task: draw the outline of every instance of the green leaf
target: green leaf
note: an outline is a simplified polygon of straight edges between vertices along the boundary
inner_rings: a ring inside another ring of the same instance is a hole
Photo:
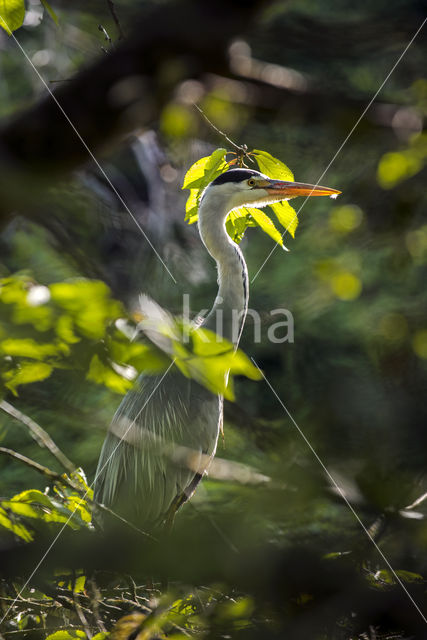
[[[195,223],[198,218],[198,211],[199,201],[198,199],[199,189],[190,189],[190,194],[187,200],[186,205],[186,214],[184,220],[191,224]]]
[[[47,636],[45,640],[82,640],[86,639],[86,635],[84,631],[78,630],[73,630],[69,631],[63,630],[59,630]]]
[[[263,231],[269,235],[272,239],[285,249],[283,242],[282,235],[277,229],[271,219],[263,212],[259,209],[250,207],[247,207],[248,210],[255,221],[259,225]]]
[[[59,24],[58,18],[54,11],[51,7],[47,0],[41,0],[41,2],[43,6],[50,16],[56,25],[58,26]]]
[[[225,161],[226,149],[222,148],[217,148],[211,155],[202,158],[192,165],[185,175],[182,189],[200,189],[205,187],[226,169],[228,165]]]
[[[288,181],[294,181],[294,176],[291,170],[282,162],[265,151],[259,150],[253,150],[252,154],[255,158],[261,172],[266,174],[268,177]]]
[[[10,35],[22,25],[25,17],[25,4],[24,0],[0,0],[0,26]]]
[[[7,511],[0,506],[0,525],[10,531],[17,536],[26,542],[29,542],[33,540],[33,536],[31,532],[22,524],[18,522],[14,522],[7,514]]]
[[[19,385],[37,382],[45,379],[51,375],[53,368],[50,364],[42,362],[32,363],[34,362],[21,362],[18,368],[3,374],[3,378],[5,379],[5,386],[9,389],[16,395],[16,389]]]
[[[72,523],[69,512],[64,507],[41,492],[37,490],[27,490],[15,496],[10,501],[2,501],[1,505],[17,515],[34,519],[38,519],[48,523],[67,523],[73,528],[77,528],[75,523]]]
[[[257,226],[250,213],[247,207],[241,207],[241,208],[232,210],[227,217],[226,226],[227,231],[234,242],[239,244],[243,237],[246,230],[249,226]]]
[[[92,358],[90,362],[89,370],[87,374],[87,379],[106,386],[113,391],[120,394],[126,393],[132,386],[132,382],[114,371],[110,366],[101,361],[100,357],[96,353]]]
[[[184,375],[194,379],[214,393],[220,394],[230,400],[234,400],[234,394],[232,380],[233,375],[244,375],[252,379],[256,380],[262,377],[259,371],[241,350],[236,351],[232,343],[211,331],[204,328],[198,328],[191,331],[191,338],[192,354],[180,344],[180,351],[175,347],[175,363]]]
[[[152,373],[157,373],[165,370],[169,364],[170,360],[164,356],[160,350],[150,345],[139,342],[134,342],[114,340],[109,344],[111,355],[116,362],[123,363],[133,367],[139,372],[146,371]]]
[[[81,335],[94,340],[103,339],[108,323],[122,314],[121,304],[110,298],[110,291],[106,284],[100,281],[80,279],[75,281],[56,283],[50,286],[52,301],[73,316],[74,325]]]
[[[56,355],[61,351],[58,346],[52,343],[39,343],[32,339],[28,338],[26,339],[6,339],[0,343],[0,352],[2,352],[6,355],[13,356],[20,356],[40,360],[46,359],[47,357]]]
[[[210,156],[202,158],[191,166],[185,177],[183,187],[190,189],[190,195],[187,200],[185,219],[190,225],[198,220],[198,209],[201,195],[204,188],[215,178],[229,168],[230,164],[225,161],[225,149],[218,149]],[[284,248],[281,234],[267,215],[257,208],[242,207],[229,213],[226,223],[226,229],[233,241],[237,243],[241,241],[248,226],[258,226]],[[251,154],[256,160],[260,170],[272,178],[290,181],[294,180],[293,173],[285,164],[264,150],[254,150]],[[295,211],[288,202],[284,201],[270,206],[285,229],[294,237],[298,222],[298,218]]]
[[[230,375],[244,375],[249,378],[253,380],[262,380],[262,375],[258,368],[257,368],[243,351],[238,348],[233,354],[232,365],[230,371]]]
[[[72,472],[69,477],[75,484],[80,485],[82,489],[86,492],[89,499],[93,499],[93,489],[88,485],[86,476],[82,468],[79,467]]]
[[[269,205],[277,217],[281,225],[289,232],[292,237],[295,237],[295,233],[299,222],[298,216],[294,208],[290,205],[288,201],[283,201]]]
[[[87,502],[81,497],[77,494],[69,495],[65,500],[65,505],[68,510],[72,513],[78,513],[81,519],[85,523],[91,523],[92,515]]]
[[[218,148],[209,156],[204,157],[199,160],[190,167],[185,176],[182,189],[190,189],[190,194],[187,200],[185,220],[191,224],[197,221],[199,203],[201,195],[210,182],[220,175],[229,167],[225,160],[226,150],[222,148]]]
[[[71,344],[75,344],[81,340],[74,332],[74,325],[72,317],[64,314],[59,317],[56,324],[56,332],[59,337],[66,342]]]

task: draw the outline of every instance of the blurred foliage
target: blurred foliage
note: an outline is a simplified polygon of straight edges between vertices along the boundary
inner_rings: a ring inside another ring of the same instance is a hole
[[[16,396],[18,386],[45,380],[56,369],[83,370],[88,380],[103,384],[116,393],[124,393],[130,389],[138,373],[144,372],[150,374],[166,371],[174,363],[186,377],[193,378],[215,393],[220,393],[233,400],[233,376],[238,374],[259,380],[260,373],[240,350],[235,351],[233,345],[210,331],[185,325],[182,320],[176,320],[149,300],[145,318],[143,308],[138,328],[148,337],[150,342],[132,341],[138,331],[130,318],[125,317],[122,305],[111,298],[109,289],[103,282],[84,280],[54,283],[48,286],[34,284],[28,276],[15,276],[0,280],[0,372],[5,391],[10,389]]]
[[[418,173],[422,170],[427,159],[427,134],[419,134],[411,137],[409,147],[399,152],[388,152],[382,157],[378,166],[378,183],[385,189],[389,189],[394,187],[401,182],[410,178]]]
[[[37,522],[61,524],[76,529],[83,527],[89,527],[91,520],[91,508],[88,503],[93,497],[93,491],[88,485],[83,471],[79,469],[71,473],[69,477],[64,474],[50,493],[48,488],[44,493],[37,490],[26,490],[8,500],[0,500],[0,525],[15,536],[26,542],[34,541],[34,536],[37,529]]]
[[[241,346],[262,367],[266,377],[395,570],[393,575],[336,491],[266,383],[235,383],[236,404],[226,403],[225,440],[217,447],[220,462],[248,465],[269,481],[250,483],[245,475],[207,478],[178,518],[170,539],[151,548],[143,536],[128,542],[127,531],[105,545],[88,524],[91,497],[4,453],[0,456],[1,526],[1,634],[6,638],[102,638],[105,632],[114,640],[168,637],[348,640],[424,638],[426,624],[397,579],[401,580],[422,613],[426,615],[426,477],[427,297],[426,150],[427,80],[425,76],[426,40],[421,32],[349,139],[349,132],[423,20],[422,2],[402,0],[378,0],[350,5],[335,0],[274,2],[262,12],[248,39],[231,44],[231,77],[200,76],[178,85],[173,101],[153,119],[153,130],[107,154],[102,161],[113,182],[176,277],[173,284],[96,167],[89,165],[72,178],[51,185],[35,222],[17,215],[0,235],[0,272],[17,301],[0,303],[2,395],[43,426],[67,454],[92,477],[104,435],[121,393],[131,382],[111,363],[134,367],[132,345],[155,344],[131,342],[113,323],[121,317],[134,329],[140,320],[139,291],[146,291],[175,316],[180,314],[181,293],[191,291],[191,311],[207,307],[216,295],[215,271],[199,242],[196,228],[182,224],[185,198],[180,190],[186,170],[201,157],[231,160],[214,149],[227,143],[191,106],[196,101],[215,125],[243,144],[287,160],[300,180],[317,182],[327,167],[326,183],[343,191],[339,203],[318,199],[303,206],[292,252],[271,251],[271,239],[252,231],[253,217],[228,221],[228,231],[242,243],[251,276],[251,307],[262,315],[261,342],[254,343],[253,321],[249,315]],[[51,2],[61,28],[44,18],[46,3],[27,2],[24,25],[16,35],[36,68],[53,88],[118,41],[118,29],[106,1]],[[4,30],[0,32],[0,115],[4,119],[39,98],[46,90]],[[20,422],[0,412],[1,447],[21,453],[61,477],[63,471]],[[278,307],[292,311],[295,328],[294,343],[271,344],[267,333]],[[114,3],[125,36],[137,18],[158,1]],[[76,307],[60,296],[41,302],[40,294],[75,286]],[[45,379],[23,385],[16,377],[23,364]],[[193,218],[207,167],[200,167],[191,208]],[[102,24],[113,41],[107,43],[97,25]],[[156,347],[158,356],[170,363],[170,354]],[[66,526],[73,504],[80,507]],[[95,315],[95,300],[104,313]]]

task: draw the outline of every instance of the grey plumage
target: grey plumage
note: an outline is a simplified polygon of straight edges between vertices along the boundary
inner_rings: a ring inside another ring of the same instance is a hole
[[[94,496],[96,501],[105,505],[142,529],[151,531],[172,518],[175,512],[191,495],[207,470],[216,450],[218,436],[222,423],[222,398],[214,395],[194,381],[186,378],[173,368],[164,377],[141,375],[135,387],[122,401],[114,417],[102,449],[95,478]],[[247,205],[260,207],[299,195],[332,195],[340,192],[324,187],[274,180],[254,170],[233,169],[218,177],[204,190],[199,210],[199,232],[204,245],[217,264],[219,290],[213,308],[202,324],[232,342],[237,347],[246,316],[248,300],[248,274],[242,252],[226,233],[225,222],[228,214],[232,209]],[[153,317],[153,339],[157,318]],[[152,312],[156,317],[156,305],[152,303]]]
[[[95,486],[95,499],[109,507],[144,530],[156,528],[169,517],[169,510],[176,508],[191,496],[208,465],[209,460],[215,453],[218,436],[218,425],[222,411],[221,399],[194,382],[171,369],[160,385],[161,376],[141,376],[133,390],[125,396],[114,417],[101,452]]]

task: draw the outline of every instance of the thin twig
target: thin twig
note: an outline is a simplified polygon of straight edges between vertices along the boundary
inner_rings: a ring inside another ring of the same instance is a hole
[[[247,151],[247,145],[239,145],[232,140],[226,133],[221,130],[215,125],[212,122],[206,115],[199,105],[194,104],[194,106],[200,113],[207,122],[216,132],[222,136],[236,149],[242,154],[242,153],[246,155]]]
[[[98,26],[98,30],[102,32],[106,41],[107,41],[112,48],[112,44],[113,46],[112,40],[107,31],[103,26],[104,25],[99,24]],[[108,53],[108,51],[103,47],[100,48],[106,53]]]
[[[107,3],[109,7],[110,11],[111,14],[116,25],[119,35],[118,40],[120,40],[124,39],[124,34],[122,30],[120,22],[117,15],[113,0],[107,0]]]
[[[91,640],[92,636],[91,630],[90,630],[88,622],[82,607],[79,601],[79,595],[76,591],[76,576],[75,571],[73,571],[72,592],[73,599],[76,613],[79,619],[83,626],[85,632],[89,640]]]
[[[61,464],[68,472],[75,471],[76,467],[59,448],[47,432],[31,418],[6,401],[0,401],[0,408],[6,413],[28,428],[31,435],[40,447],[47,448],[50,452]]]
[[[7,455],[22,462],[33,469],[40,473],[41,473],[52,480],[60,482],[69,486],[73,489],[77,490],[77,486],[68,478],[56,472],[15,451],[4,447],[0,447],[0,453]],[[78,489],[80,492],[80,487]]]
[[[93,613],[94,620],[96,621],[98,627],[101,632],[106,632],[107,630],[100,615],[99,607],[101,600],[101,594],[96,583],[94,576],[92,575],[87,581],[86,592],[89,598],[91,609]]]
[[[409,505],[404,508],[406,510],[411,510],[416,507],[417,507],[424,502],[427,498],[427,492],[426,492]]]

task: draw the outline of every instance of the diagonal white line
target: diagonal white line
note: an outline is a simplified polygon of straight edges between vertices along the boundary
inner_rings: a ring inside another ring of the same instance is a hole
[[[324,471],[330,481],[334,486],[361,527],[376,549],[379,554],[390,570],[398,583],[404,591],[425,623],[427,624],[427,619],[390,563],[372,536],[347,498],[345,494],[325,465],[303,432],[266,377],[264,373],[253,358],[250,358],[258,369],[264,380],[281,406],[284,410],[305,442]]]
[[[383,81],[347,135],[318,179],[315,186],[318,186],[320,182],[336,159],[344,147],[379,94],[396,68],[399,64],[422,29],[427,21],[427,16],[418,28],[413,36],[400,55]],[[277,244],[276,243],[270,252],[250,282],[253,283],[271,256],[277,248]],[[290,224],[297,218],[302,209],[311,195],[311,192],[304,200]],[[287,228],[282,235],[282,240],[287,232]]]
[[[15,598],[1,619],[0,626],[6,618],[9,612],[14,606],[17,601],[54,546],[78,509],[78,505],[73,511],[54,538],[40,559]],[[92,487],[100,473],[102,472],[121,443],[121,440],[125,438],[127,434],[134,424],[143,410],[147,405],[163,381],[169,371],[175,362],[175,358],[170,364],[161,378],[134,419],[130,424],[120,440],[104,464],[96,475],[94,480],[89,488],[93,488]],[[84,494],[82,499],[85,499],[88,493],[89,489]],[[150,537],[149,534],[144,534]]]
[[[11,36],[34,71],[37,76],[48,92],[50,96],[55,103],[89,155],[100,171],[123,206],[132,219],[135,224],[173,281],[176,285],[178,283],[168,268],[160,255],[148,237],[132,212],[91,150],[69,117],[56,97],[51,90],[46,82],[29,57],[13,33],[12,32]],[[0,17],[5,24],[7,24],[1,14]]]

